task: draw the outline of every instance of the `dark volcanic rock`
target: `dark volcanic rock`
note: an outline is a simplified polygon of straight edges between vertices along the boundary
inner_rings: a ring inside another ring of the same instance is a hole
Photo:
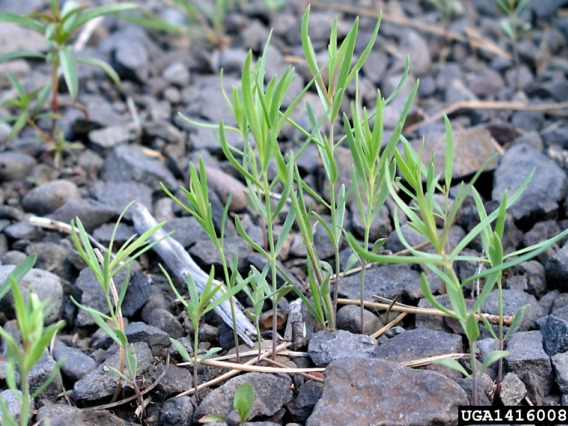
[[[504,154],[496,171],[492,195],[493,200],[501,200],[506,189],[510,196],[520,187],[531,171],[535,169],[534,175],[521,198],[523,202],[514,203],[510,210],[515,221],[523,225],[532,224],[537,221],[555,218],[560,203],[564,200],[568,186],[568,179],[565,172],[551,160],[530,146],[523,143],[512,147]]]
[[[98,410],[83,410],[69,405],[55,404],[53,405],[45,405],[38,410],[37,417],[38,422],[48,422],[52,426],[68,426],[69,424],[84,425],[124,426],[124,420],[110,413],[110,411]]]
[[[373,353],[375,357],[391,361],[402,362],[423,358],[451,353],[459,353],[463,351],[463,345],[461,335],[447,333],[426,329],[415,329],[406,331],[399,334],[385,342],[381,343]],[[439,366],[432,366],[432,369],[447,374],[450,372],[446,369],[440,369]]]
[[[551,289],[558,289],[565,292],[568,288],[568,245],[565,245],[549,258],[545,264],[546,276],[547,282]]]
[[[356,305],[346,305],[337,310],[336,323],[337,328],[348,331],[352,333],[361,333],[361,325],[360,306]],[[369,335],[375,332],[384,325],[378,316],[366,309],[364,311],[364,334]]]
[[[558,353],[563,353],[568,351],[568,315],[566,315],[566,309],[562,309],[562,311],[549,315],[544,326],[540,330],[542,334],[544,345],[544,349],[549,356],[552,356]]]
[[[544,400],[544,396],[548,394],[553,382],[553,371],[549,355],[543,350],[543,339],[540,331],[529,331],[523,332],[513,333],[507,343],[506,349],[510,352],[509,356],[505,358],[505,366],[507,371],[515,373],[525,384],[532,401],[536,402],[536,405],[541,405]]]
[[[10,181],[26,179],[29,175],[32,169],[35,167],[36,163],[35,159],[29,155],[21,152],[11,152],[9,151],[0,153],[0,181]]]
[[[233,401],[235,392],[242,384],[247,382],[251,384],[255,396],[253,406],[247,417],[247,421],[258,416],[266,417],[274,415],[286,404],[292,399],[292,392],[290,388],[292,382],[288,375],[275,375],[259,373],[248,373],[231,379],[222,386],[210,392],[205,398],[195,412],[193,421],[197,421],[205,415],[214,414],[225,416],[229,414],[233,408]]]
[[[116,214],[114,209],[101,203],[91,199],[70,199],[48,217],[52,219],[64,222],[65,223],[69,223],[78,217],[81,221],[86,231],[90,232],[112,219]]]
[[[73,391],[75,400],[90,401],[96,401],[111,396],[116,389],[119,378],[115,373],[107,368],[109,365],[119,370],[119,354],[117,352],[91,372],[74,384]],[[138,360],[137,369],[138,378],[143,376],[152,364],[153,359],[152,354],[149,348],[144,342],[134,343],[134,350]]]
[[[82,270],[75,284],[77,288],[81,293],[76,299],[79,303],[98,310],[108,315],[108,306],[101,287],[94,274],[89,268]],[[122,307],[122,313],[125,317],[129,317],[133,315],[145,304],[151,293],[151,281],[146,275],[136,272],[132,272]],[[76,326],[82,326],[95,325],[94,321],[88,312],[79,309],[76,320]],[[113,278],[119,294],[124,281],[125,273],[124,269]]]
[[[165,426],[191,426],[194,408],[191,398],[187,396],[184,397],[176,398],[171,398],[166,401],[163,406],[160,415],[160,423]]]
[[[96,367],[96,361],[92,358],[77,348],[69,347],[63,344],[56,344],[53,349],[53,355],[55,360],[58,361],[65,358],[65,362],[61,367],[61,371],[65,376],[74,381],[80,380],[82,378]]]
[[[314,334],[310,340],[308,348],[308,353],[316,366],[326,365],[337,359],[353,357],[370,358],[373,356],[373,352],[377,346],[376,340],[366,335],[353,334],[343,330],[338,330],[332,333],[323,331]]]
[[[63,304],[63,288],[61,280],[57,275],[44,270],[33,268],[19,281],[19,287],[25,300],[28,298],[31,292],[36,293],[40,301],[48,300],[52,307],[51,311],[45,315],[44,324],[48,325],[57,321],[60,317]],[[0,309],[8,318],[12,318],[15,314],[14,309],[14,301],[11,293],[9,293],[0,300]],[[2,265],[0,268],[0,283],[5,280],[15,267],[14,265]]]
[[[175,190],[178,185],[171,171],[166,167],[164,163],[146,153],[141,146],[133,145],[118,145],[112,152],[105,161],[100,172],[100,176],[104,181],[121,183],[130,182],[136,182],[146,184],[153,190],[160,190],[160,183],[162,183],[170,190]]]
[[[335,361],[327,367],[324,378],[325,382],[323,394],[306,424],[310,426],[329,424],[355,425],[362,424],[452,424],[457,422],[457,405],[470,405],[466,393],[457,383],[437,372],[411,369],[390,361],[347,358]]]
[[[80,194],[79,190],[75,184],[67,180],[55,180],[39,186],[27,193],[22,200],[22,207],[26,210],[39,215],[45,215],[53,212],[63,205],[67,200],[80,198]]]
[[[384,265],[376,268],[368,269],[365,275],[364,296],[365,300],[372,300],[373,295],[378,295],[391,299],[402,293],[404,300],[416,300],[422,295],[420,285],[419,273],[408,265]],[[342,278],[339,284],[339,294],[350,299],[360,299],[360,273]]]

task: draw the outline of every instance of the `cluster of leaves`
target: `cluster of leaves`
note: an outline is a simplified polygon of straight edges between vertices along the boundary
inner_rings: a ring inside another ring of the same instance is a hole
[[[4,399],[0,397],[0,403],[2,424],[27,426],[30,419],[33,399],[44,391],[57,375],[61,362],[57,363],[49,378],[32,393],[30,386],[30,374],[34,366],[44,354],[56,334],[64,325],[64,321],[59,321],[44,328],[45,318],[51,309],[49,300],[40,300],[37,294],[31,292],[25,300],[18,283],[33,267],[37,257],[33,255],[27,258],[10,273],[0,288],[0,299],[10,293],[13,300],[17,325],[20,337],[13,336],[1,327],[0,336],[3,340],[7,355],[6,366],[6,381],[9,389],[21,403],[19,423],[14,419]],[[16,382],[19,374],[19,388]]]
[[[131,202],[125,209],[120,216],[112,232],[108,250],[103,253],[93,246],[83,225],[78,218],[72,224],[71,229],[73,242],[82,259],[94,274],[101,287],[109,313],[107,314],[79,303],[72,298],[73,302],[80,308],[88,312],[95,322],[119,347],[119,369],[113,369],[115,373],[139,394],[136,382],[137,370],[137,360],[133,345],[129,343],[124,330],[124,323],[121,308],[127,290],[130,277],[129,264],[144,253],[152,248],[159,240],[151,242],[151,238],[164,224],[158,224],[137,238],[133,235],[122,245],[113,256],[112,249],[118,227],[123,216],[131,205]],[[113,279],[122,269],[126,270],[125,277],[119,293]],[[115,395],[115,399],[120,392],[122,386],[118,386]],[[129,370],[125,374],[125,366]]]
[[[81,7],[79,2],[68,0],[61,9],[58,0],[51,0],[49,12],[36,12],[25,15],[10,13],[0,13],[0,22],[13,23],[41,33],[47,44],[47,53],[31,50],[16,50],[0,56],[0,63],[19,58],[31,58],[51,64],[51,77],[49,83],[28,93],[14,75],[9,72],[8,77],[16,91],[18,97],[7,101],[2,105],[14,107],[19,111],[18,115],[1,118],[4,122],[13,123],[11,131],[7,138],[8,142],[15,138],[26,125],[32,126],[47,144],[47,150],[56,153],[55,163],[59,163],[64,152],[70,149],[79,149],[80,145],[66,141],[62,132],[57,129],[57,123],[61,119],[59,97],[59,78],[62,74],[72,102],[86,114],[86,110],[76,103],[79,90],[79,81],[76,64],[80,63],[101,68],[119,88],[120,86],[119,76],[109,64],[97,58],[83,56],[79,57],[74,50],[72,43],[78,30],[85,26],[88,22],[100,17],[133,9],[137,7],[134,3],[123,3],[90,8]],[[48,129],[44,129],[39,125],[40,120],[48,120],[50,124]],[[50,97],[50,105],[47,112],[45,106]]]

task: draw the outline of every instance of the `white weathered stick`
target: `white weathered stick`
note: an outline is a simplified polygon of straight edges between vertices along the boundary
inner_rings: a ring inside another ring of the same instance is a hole
[[[209,277],[194,261],[181,244],[172,238],[166,235],[166,233],[161,229],[152,236],[152,240],[162,240],[153,247],[153,248],[165,262],[173,273],[183,282],[187,282],[188,275],[192,276],[199,293],[201,293]],[[142,234],[157,224],[156,220],[141,203],[137,202],[130,209],[135,229],[138,234]],[[256,335],[256,330],[254,326],[240,309],[240,305],[236,299],[234,299],[237,308],[235,311],[237,333],[248,346],[253,347],[254,345],[250,337]],[[215,312],[219,315],[224,322],[232,328],[233,326],[229,301],[226,301],[215,308]],[[220,284],[216,280],[215,284]]]

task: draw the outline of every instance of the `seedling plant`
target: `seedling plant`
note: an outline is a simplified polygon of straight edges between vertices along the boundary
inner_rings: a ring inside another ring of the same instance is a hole
[[[247,417],[253,408],[254,400],[254,391],[249,382],[245,382],[236,390],[233,401],[233,407],[238,413],[241,424],[245,422]],[[225,421],[225,417],[218,415],[207,415],[198,421],[205,424],[210,423],[223,422]]]
[[[519,71],[520,61],[518,53],[518,41],[520,37],[530,29],[530,24],[520,22],[519,17],[530,1],[531,0],[494,0],[507,17],[500,21],[501,27],[503,31],[511,40],[513,53],[513,58],[516,69],[516,82],[517,90],[519,87]]]
[[[58,331],[64,327],[64,321],[59,321],[44,328],[46,316],[52,308],[48,299],[41,301],[35,293],[31,292],[25,300],[18,283],[33,267],[37,256],[32,255],[16,266],[0,287],[0,298],[6,296],[9,291],[13,299],[18,330],[21,337],[21,341],[0,327],[0,336],[3,340],[7,354],[6,365],[6,380],[8,387],[21,403],[19,423],[14,419],[5,401],[0,397],[0,406],[2,414],[2,424],[28,426],[33,399],[42,393],[57,375],[62,362],[58,362],[47,380],[32,393],[30,387],[30,374],[34,366],[46,351]],[[17,384],[17,377],[19,373],[19,388]]]
[[[178,300],[182,303],[186,310],[194,329],[193,352],[193,358],[189,353],[182,343],[170,337],[171,343],[183,359],[192,363],[195,394],[196,399],[199,400],[198,385],[198,367],[201,362],[209,358],[215,353],[221,350],[221,348],[215,347],[211,348],[203,355],[199,357],[199,329],[202,317],[207,313],[227,300],[231,298],[240,291],[247,285],[247,280],[241,280],[237,285],[224,292],[222,283],[214,283],[214,268],[212,268],[205,286],[200,295],[192,276],[188,273],[187,280],[187,286],[190,300],[186,300],[178,291],[166,270],[160,266]]]
[[[72,298],[73,302],[81,309],[89,313],[94,321],[117,345],[119,349],[119,369],[110,368],[135,391],[137,395],[140,395],[136,381],[137,371],[137,360],[133,345],[129,344],[127,337],[124,331],[125,327],[121,309],[128,287],[130,276],[129,264],[160,241],[151,242],[150,238],[163,224],[156,225],[137,238],[135,235],[128,239],[113,256],[112,250],[120,221],[132,203],[125,208],[120,216],[112,232],[108,250],[103,253],[93,247],[88,235],[81,221],[77,218],[71,225],[71,234],[75,247],[84,261],[93,273],[99,283],[106,301],[108,314],[88,306],[80,304]],[[125,270],[125,276],[119,293],[113,278],[123,269]],[[112,400],[117,398],[122,388],[119,383]]]
[[[70,149],[77,149],[79,145],[66,142],[61,132],[57,127],[57,122],[61,120],[59,94],[60,78],[62,74],[68,92],[75,107],[80,108],[87,117],[87,111],[76,102],[79,90],[79,80],[77,70],[78,63],[94,66],[103,70],[119,88],[120,80],[118,75],[110,65],[98,58],[77,56],[72,44],[76,32],[91,20],[99,17],[137,8],[134,3],[122,3],[90,8],[81,7],[77,1],[69,0],[61,8],[58,0],[50,0],[50,13],[36,12],[25,15],[10,13],[0,13],[0,22],[13,23],[41,33],[47,42],[47,53],[31,50],[16,50],[0,56],[0,63],[19,58],[29,58],[41,60],[51,64],[51,73],[50,82],[44,86],[27,93],[13,74],[7,74],[17,93],[17,98],[3,103],[19,109],[19,115],[5,118],[2,120],[14,124],[8,138],[8,142],[15,138],[26,125],[32,126],[47,145],[47,150],[56,152],[58,162],[63,151]],[[40,127],[40,120],[48,120],[50,124],[46,130]],[[48,113],[43,110],[48,99],[50,104]]]
[[[446,139],[445,166],[441,183],[432,159],[424,166],[421,146],[419,152],[402,136],[403,150],[394,152],[399,177],[395,179],[387,168],[387,183],[390,195],[398,207],[393,217],[397,236],[411,254],[407,256],[396,256],[373,253],[357,243],[352,235],[347,236],[352,246],[361,256],[373,262],[389,264],[417,264],[432,271],[442,282],[448,297],[451,309],[444,306],[434,297],[426,273],[420,275],[422,291],[426,299],[436,308],[458,321],[463,330],[469,345],[473,386],[472,404],[477,406],[477,377],[491,365],[509,354],[503,350],[503,342],[519,323],[523,308],[517,312],[516,317],[507,334],[503,337],[503,307],[501,285],[501,272],[537,256],[553,244],[568,235],[568,229],[547,241],[504,255],[501,242],[508,208],[518,200],[530,181],[532,173],[510,198],[505,193],[498,209],[489,214],[485,211],[482,200],[474,185],[491,157],[467,184],[463,182],[458,185],[455,197],[450,199],[454,157],[452,132],[449,120],[445,117]],[[500,311],[499,336],[496,336],[486,319],[484,323],[499,343],[500,349],[489,353],[478,371],[476,363],[476,342],[480,335],[479,320],[481,308],[496,285],[499,292],[499,307]],[[471,193],[478,211],[479,223],[453,248],[449,246],[449,233],[465,200]],[[399,209],[408,219],[408,224],[428,240],[434,252],[422,251],[411,246],[405,239],[400,226]],[[488,265],[488,269],[479,271],[462,282],[458,277],[453,266],[459,261],[473,262]],[[466,286],[483,278],[485,282],[482,290],[475,300],[472,308],[468,309],[466,302]],[[487,257],[465,256],[460,253],[479,235]],[[456,360],[446,359],[443,364],[469,375]],[[435,193],[443,194],[443,201],[438,203]],[[410,204],[403,200],[401,193],[410,199]],[[436,225],[437,219],[442,221],[441,230]]]

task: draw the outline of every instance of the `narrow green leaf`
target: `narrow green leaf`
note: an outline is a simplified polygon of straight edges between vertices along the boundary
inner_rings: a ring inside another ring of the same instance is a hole
[[[40,53],[35,51],[29,50],[18,50],[12,51],[7,53],[0,56],[0,63],[15,59],[24,58],[32,58],[45,59],[46,55]]]
[[[213,355],[218,352],[222,350],[220,347],[215,347],[211,348],[203,355],[199,358],[199,363],[208,359]]]
[[[75,61],[73,57],[72,46],[67,46],[59,50],[59,59],[61,64],[61,68],[72,100],[75,101],[77,97],[78,93],[78,78]]]
[[[23,278],[33,267],[35,263],[37,258],[37,254],[32,254],[25,259],[16,266],[10,273],[6,278],[0,287],[0,301],[10,289],[11,283],[13,279],[18,284]]]
[[[294,224],[296,217],[294,209],[290,209],[287,214],[286,219],[281,229],[275,248],[275,252],[276,254],[280,253],[287,238],[290,233],[293,224]]]
[[[510,355],[510,352],[506,351],[499,350],[495,350],[486,355],[485,360],[484,360],[481,368],[479,372],[479,374],[483,374],[490,366],[499,360],[506,357]]]
[[[120,91],[121,88],[121,81],[119,76],[117,72],[106,62],[97,58],[91,57],[76,57],[75,60],[77,62],[96,67],[102,70],[113,82]]]
[[[39,22],[27,16],[13,13],[0,13],[0,21],[10,23],[12,23],[34,29],[43,33],[45,26]]]
[[[88,10],[80,14],[67,31],[71,32],[78,28],[82,27],[85,23],[97,17],[106,15],[113,14],[130,10],[136,9],[140,7],[133,3],[122,3],[118,4],[112,4],[88,9]]]
[[[257,243],[250,237],[244,228],[238,216],[235,216],[235,222],[234,222],[237,232],[242,238],[246,240],[248,244],[252,247],[258,252],[262,254],[265,258],[269,257],[268,253]]]
[[[456,360],[452,358],[443,358],[443,359],[435,361],[433,364],[447,367],[462,374],[463,376],[468,377],[470,377],[468,373],[462,365]]]
[[[465,322],[462,325],[467,338],[468,338],[469,342],[475,342],[479,337],[480,333],[477,318],[475,314],[469,313],[466,318]]]
[[[515,317],[512,324],[509,327],[504,337],[504,340],[507,340],[510,334],[516,330],[522,319],[525,309],[530,305],[525,305],[520,308],[519,308],[515,314]]]
[[[435,308],[445,313],[453,318],[456,318],[456,314],[452,312],[439,303],[434,296],[431,290],[429,283],[425,274],[421,273],[420,277],[420,281],[422,292],[427,301]]]
[[[450,121],[446,115],[444,115],[445,130],[446,136],[445,164],[444,173],[445,179],[445,183],[446,191],[449,191],[451,185],[453,169],[454,157],[454,146],[452,130]]]
[[[172,345],[173,345],[175,349],[181,356],[184,360],[189,361],[192,359],[185,347],[177,340],[170,337],[170,341]]]

